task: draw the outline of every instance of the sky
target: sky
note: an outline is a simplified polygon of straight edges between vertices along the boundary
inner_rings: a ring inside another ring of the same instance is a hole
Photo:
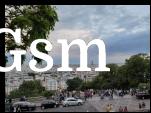
[[[134,54],[142,53],[146,53],[150,54],[150,6],[144,5],[112,5],[71,5],[73,6],[65,5],[60,5],[56,6],[59,19],[59,23],[56,23],[55,30],[49,34],[49,41],[53,44],[55,45],[51,53],[50,52],[51,56],[53,56],[55,65],[56,64],[60,64],[61,62],[61,45],[57,43],[58,38],[59,39],[67,39],[69,44],[72,40],[78,39],[82,39],[87,43],[92,40],[94,39],[98,39],[98,38],[103,40],[106,46],[107,63],[124,63],[126,58],[127,59]],[[88,62],[91,63],[92,61],[97,64],[98,60],[98,51],[97,46],[93,46],[88,49]],[[79,50],[78,46],[73,46],[70,50],[70,63],[72,64],[76,64],[80,62],[79,57]]]
[[[76,39],[82,39],[87,43],[94,39],[100,39],[104,41],[106,47],[107,63],[118,63],[120,64],[125,62],[125,59],[127,59],[131,56],[140,53],[148,53],[150,56],[150,6],[148,5],[93,5],[55,5],[57,9],[57,12],[59,20],[56,24],[54,31],[50,32],[48,39],[53,45],[53,50],[49,53],[53,58],[55,64],[61,64],[61,44],[57,43],[57,39],[67,39],[69,43]],[[70,54],[70,64],[79,64],[80,61],[79,56],[79,50],[78,46],[71,47],[69,52]],[[91,46],[88,50],[88,63],[92,62],[96,64],[98,63],[98,51],[97,46]]]

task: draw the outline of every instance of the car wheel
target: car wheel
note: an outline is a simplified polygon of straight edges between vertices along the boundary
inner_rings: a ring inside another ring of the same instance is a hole
[[[46,108],[43,106],[40,108],[43,110]]]
[[[78,106],[82,105],[79,101]]]
[[[29,108],[28,111],[32,111],[32,108]]]
[[[65,107],[68,107],[70,105],[66,104]]]

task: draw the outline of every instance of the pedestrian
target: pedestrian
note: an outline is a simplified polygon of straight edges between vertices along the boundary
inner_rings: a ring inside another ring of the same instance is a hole
[[[104,99],[104,95],[102,93],[101,95],[101,99]]]
[[[119,110],[119,112],[123,112],[123,109],[120,105]]]
[[[52,100],[54,100],[54,95],[51,96]]]
[[[94,95],[97,93],[94,91],[93,94]]]
[[[142,108],[145,108],[146,105],[143,101],[142,104]]]
[[[11,103],[9,107],[9,112],[13,112],[13,107]]]
[[[70,95],[69,91],[68,93],[67,91],[67,97],[71,96]]]
[[[110,105],[108,104],[106,108],[106,112],[110,112]]]
[[[92,100],[93,93],[91,90],[90,95],[90,96]]]
[[[109,112],[113,112],[113,105],[111,104],[109,105],[110,109]]]
[[[124,112],[128,112],[127,106],[125,106],[124,111]]]
[[[141,103],[139,103],[139,109],[143,108],[142,107]]]
[[[113,89],[111,92],[111,99],[113,99]]]
[[[10,97],[8,101],[10,105],[12,103],[12,99]]]
[[[72,97],[74,97],[74,94],[72,92]]]
[[[85,102],[87,99],[87,92],[86,91],[84,92]]]

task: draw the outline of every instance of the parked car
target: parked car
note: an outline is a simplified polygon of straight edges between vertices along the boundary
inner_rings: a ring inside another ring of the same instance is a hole
[[[72,97],[65,99],[65,101],[63,101],[63,105],[64,107],[78,105],[83,105],[84,101],[83,103],[83,100],[74,98]]]
[[[18,101],[20,102],[15,102],[12,106],[13,109],[18,107],[19,106],[21,111],[34,111],[36,109],[36,105],[33,103],[25,101]]]
[[[59,106],[58,102],[57,102],[53,100],[46,100],[42,102],[41,105],[41,109],[54,108]]]
[[[139,99],[149,99],[150,98],[150,94],[148,94],[143,92],[139,92],[136,94],[136,98]]]

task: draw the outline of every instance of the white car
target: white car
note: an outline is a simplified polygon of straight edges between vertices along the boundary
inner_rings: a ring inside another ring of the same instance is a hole
[[[67,107],[68,106],[81,105],[83,105],[84,101],[83,103],[83,100],[74,98],[72,97],[68,98],[66,98],[64,102],[63,100],[63,106]]]

